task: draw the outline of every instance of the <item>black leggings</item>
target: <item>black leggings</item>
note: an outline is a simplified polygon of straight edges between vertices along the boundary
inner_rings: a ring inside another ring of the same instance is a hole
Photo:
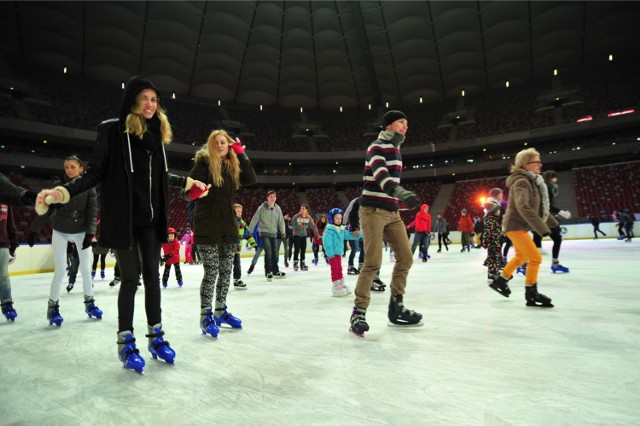
[[[550,238],[553,240],[552,253],[552,258],[557,260],[559,255],[562,239],[560,227],[556,227],[554,228],[550,228],[551,232]],[[542,237],[537,234],[533,231],[533,240],[537,248],[541,248]]]
[[[106,254],[100,254],[94,253],[93,256],[93,260],[92,271],[96,271],[96,270],[99,259],[101,263],[101,270],[103,271],[105,270],[106,262]]]
[[[161,323],[161,301],[159,267],[161,244],[158,231],[153,228],[145,227],[133,228],[132,249],[118,249],[114,251],[121,274],[121,282],[118,299],[118,314],[119,332],[128,330],[133,332],[133,319],[135,300],[135,295],[137,291],[140,273],[141,271],[145,288],[145,308],[147,319],[147,325],[152,326]]]

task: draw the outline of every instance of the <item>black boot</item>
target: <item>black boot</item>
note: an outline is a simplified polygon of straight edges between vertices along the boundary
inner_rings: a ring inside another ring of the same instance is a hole
[[[527,306],[546,307],[550,308],[555,306],[551,302],[552,300],[548,297],[542,294],[538,293],[537,288],[537,283],[526,287],[526,291],[525,296]]]
[[[505,297],[509,297],[511,291],[508,285],[508,279],[501,275],[498,275],[498,277],[494,279],[492,283],[489,284],[490,287],[497,292]]]
[[[388,315],[389,320],[394,324],[405,325],[411,325],[416,324],[420,322],[422,318],[422,314],[415,312],[416,311],[406,309],[403,304],[403,296],[401,295],[394,296],[392,295],[390,299]]]
[[[350,320],[351,327],[350,331],[360,337],[362,337],[365,332],[369,330],[369,326],[366,320],[366,308],[361,308],[354,306]]]

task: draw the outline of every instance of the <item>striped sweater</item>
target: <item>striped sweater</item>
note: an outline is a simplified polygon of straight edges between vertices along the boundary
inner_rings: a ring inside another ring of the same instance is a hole
[[[404,136],[390,131],[381,131],[377,139],[370,144],[367,150],[364,167],[363,184],[363,191],[360,200],[360,206],[366,206],[380,208],[390,211],[396,211],[400,208],[398,199],[392,196],[394,190],[400,183],[400,178],[402,170],[402,159],[400,151],[400,145],[404,140]]]

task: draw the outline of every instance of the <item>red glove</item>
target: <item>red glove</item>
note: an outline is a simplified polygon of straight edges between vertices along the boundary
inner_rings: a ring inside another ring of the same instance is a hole
[[[187,197],[188,196],[190,200],[195,200],[199,198],[203,193],[207,192],[209,188],[205,186],[205,189],[201,189],[196,185],[194,184],[189,190],[187,193]]]
[[[244,147],[241,142],[239,138],[236,138],[235,141],[237,142],[235,142],[230,145],[236,154],[236,155],[240,155],[245,153],[245,151]]]

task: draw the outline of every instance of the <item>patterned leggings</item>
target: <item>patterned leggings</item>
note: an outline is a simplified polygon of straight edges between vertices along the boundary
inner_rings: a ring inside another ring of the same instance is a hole
[[[209,245],[199,244],[198,249],[204,268],[204,274],[200,288],[201,308],[211,308],[214,292],[214,286],[216,293],[216,305],[221,307],[226,305],[226,299],[230,284],[230,281],[233,268],[233,260],[236,249],[234,244],[223,244]]]

